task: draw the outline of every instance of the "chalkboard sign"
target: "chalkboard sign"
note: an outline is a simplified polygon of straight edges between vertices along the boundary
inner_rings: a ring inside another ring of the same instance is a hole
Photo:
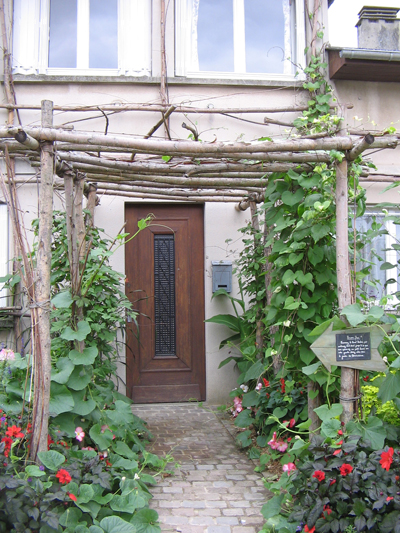
[[[336,361],[348,361],[367,360],[371,360],[371,345],[370,333],[352,333],[336,334]]]

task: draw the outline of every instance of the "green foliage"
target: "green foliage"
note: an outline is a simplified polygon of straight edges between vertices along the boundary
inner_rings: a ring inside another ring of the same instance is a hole
[[[319,533],[336,533],[340,531],[371,531],[371,533],[384,533],[395,532],[399,522],[400,513],[399,484],[400,450],[391,448],[373,450],[367,440],[362,440],[359,436],[339,437],[334,438],[315,437],[309,446],[302,447],[298,457],[296,470],[288,475],[284,474],[279,483],[272,483],[267,486],[276,494],[271,507],[267,504],[263,507],[263,513],[267,522],[262,531],[274,531],[282,533],[295,530],[286,526],[294,524],[300,531],[306,525],[310,531],[313,527]],[[281,495],[282,487],[286,490],[287,494]]]

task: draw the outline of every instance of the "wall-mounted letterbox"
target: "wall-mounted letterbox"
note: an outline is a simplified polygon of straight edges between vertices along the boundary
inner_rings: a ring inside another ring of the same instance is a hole
[[[232,290],[232,261],[222,260],[220,261],[212,261],[212,289],[213,293],[220,289],[225,289],[229,294]]]

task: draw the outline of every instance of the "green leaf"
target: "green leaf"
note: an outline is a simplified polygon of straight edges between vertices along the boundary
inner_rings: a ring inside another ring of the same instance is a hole
[[[87,484],[82,484],[79,489],[79,494],[77,500],[77,504],[87,503],[91,501],[94,495],[93,487]]]
[[[82,365],[76,365],[67,383],[68,387],[72,389],[77,391],[86,388],[92,379],[93,369],[90,365],[86,366]]]
[[[286,191],[282,194],[281,199],[284,204],[289,206],[293,206],[302,202],[304,195],[304,191],[300,188],[298,189],[297,189],[295,193],[294,193],[290,191]]]
[[[66,460],[64,456],[60,453],[53,450],[43,452],[38,452],[38,457],[42,464],[47,468],[52,471],[57,471],[60,467]]]
[[[120,468],[127,471],[132,470],[137,470],[138,468],[138,462],[134,460],[124,458],[120,456],[114,456],[113,457],[112,464],[114,468]],[[113,459],[117,457],[116,460]]]
[[[311,235],[315,242],[317,242],[331,232],[331,226],[327,224],[324,224],[320,223],[317,225],[313,225],[311,228]]]
[[[242,400],[242,406],[247,408],[248,407],[252,407],[257,405],[260,399],[260,394],[256,391],[254,390],[244,394]]]
[[[313,329],[309,334],[309,336],[319,336],[323,334],[329,326],[333,320],[333,318],[330,319],[320,324]]]
[[[321,433],[327,437],[331,438],[333,439],[337,437],[338,433],[338,432],[341,428],[341,422],[334,418],[322,422],[321,429]]]
[[[273,416],[277,418],[282,418],[287,415],[288,409],[280,407],[276,407],[273,411]]]
[[[91,331],[89,324],[85,321],[80,321],[77,325],[77,329],[75,332],[71,327],[67,326],[63,333],[59,336],[63,339],[70,341],[76,340],[79,341],[84,341],[87,336]]]
[[[306,421],[296,425],[296,428],[300,430],[300,431],[304,431],[308,430],[308,429],[311,425],[312,424],[312,420],[310,419],[306,420]]]
[[[324,422],[328,420],[333,419],[341,415],[343,411],[343,406],[340,404],[333,404],[330,409],[329,406],[325,404],[313,410],[319,416],[320,420]]]
[[[159,533],[162,531],[158,525],[158,516],[157,512],[151,509],[145,508],[147,509],[141,509],[136,512],[130,521],[136,528],[137,533]]]
[[[342,312],[343,316],[344,314],[351,325],[351,326],[355,327],[359,324],[365,321],[366,316],[362,313],[360,305],[356,303],[357,304],[353,304],[345,306]]]
[[[242,432],[241,432],[237,435],[236,440],[236,441],[240,446],[244,448],[249,446],[252,444],[251,435],[251,430],[247,430]]]
[[[106,450],[111,444],[113,440],[113,433],[108,430],[102,432],[100,424],[95,424],[90,428],[89,433],[90,437],[98,447],[100,451]]]
[[[76,350],[71,350],[68,356],[74,365],[92,365],[94,362],[98,354],[98,350],[96,346],[88,346],[90,347],[85,347],[82,353]]]
[[[236,418],[234,424],[237,428],[238,427],[244,428],[249,426],[254,422],[254,418],[251,415],[251,410],[247,409],[245,409],[239,413]]]
[[[370,441],[371,447],[375,450],[379,450],[383,448],[386,436],[386,431],[381,420],[373,416],[368,416],[368,422],[365,424],[358,421],[352,421],[348,422],[346,426],[346,430],[348,434],[352,434],[359,435],[365,439]]]
[[[397,268],[397,265],[388,262],[384,262],[384,263],[380,265],[380,270],[389,270],[395,268]]]
[[[226,314],[219,314],[221,315],[216,315],[210,318],[205,320],[205,322],[209,322],[224,325],[231,329],[232,330],[238,332],[240,332],[240,324],[241,320],[239,318],[232,315]]]
[[[133,422],[133,415],[132,410],[130,405],[120,400],[116,400],[114,404],[116,409],[104,411],[107,417],[113,424],[118,425],[125,425]]]
[[[378,306],[372,306],[368,311],[367,319],[372,320],[379,320],[384,314],[384,309]]]
[[[86,416],[90,414],[96,407],[96,402],[91,398],[84,400],[85,393],[85,389],[79,391],[72,391],[72,395],[74,402],[74,407],[72,412],[80,416]]]
[[[110,517],[103,518],[100,523],[100,527],[104,530],[105,533],[136,533],[136,528],[131,524],[127,522],[119,517],[115,516],[108,516]]]
[[[70,290],[68,290],[70,289],[57,293],[51,300],[51,304],[58,309],[63,308],[69,308],[73,302],[73,301]]]
[[[65,527],[74,528],[78,525],[82,516],[82,511],[79,509],[75,507],[70,507],[72,508],[69,508],[60,516],[59,521],[60,525]]]
[[[124,442],[120,441],[117,441],[114,445],[113,443],[113,448],[114,452],[122,456],[125,456],[126,458],[136,460],[137,458],[137,454],[130,449],[128,445]]]
[[[315,373],[321,365],[321,363],[320,361],[318,362],[308,366],[302,367],[302,372],[307,375],[311,375]]]
[[[282,284],[286,286],[292,284],[296,277],[295,273],[291,270],[289,269],[287,270],[286,270],[282,277]]]
[[[56,366],[57,370],[52,367],[51,380],[54,382],[61,384],[66,384],[70,376],[74,369],[74,365],[67,357],[63,357],[56,361]]]
[[[286,494],[280,494],[275,496],[269,500],[262,506],[261,512],[265,520],[267,520],[279,514],[282,506],[282,503],[285,498]]]
[[[284,309],[291,310],[298,309],[299,305],[300,307],[300,302],[297,300],[296,300],[291,296],[289,296],[285,301]]]
[[[52,417],[56,416],[62,413],[70,411],[74,406],[74,402],[71,394],[67,387],[54,382],[52,382],[51,385],[50,395],[49,412]]]
[[[137,509],[144,507],[146,505],[146,501],[143,497],[139,495],[138,490],[134,491],[131,491],[127,494],[118,495],[114,495],[113,499],[110,501],[110,505],[111,509],[117,512],[132,513]]]
[[[393,399],[400,394],[400,372],[394,373],[388,372],[379,389],[378,398],[384,403]]]
[[[260,359],[248,369],[244,377],[244,382],[246,382],[250,380],[259,378],[264,372],[265,370],[265,366]]]
[[[46,473],[40,469],[37,465],[30,465],[25,468],[25,471],[28,476],[35,477],[40,477],[46,475]]]
[[[308,251],[308,258],[311,264],[314,266],[321,262],[322,261],[324,257],[324,253],[323,248],[319,247],[314,247],[316,248],[310,248]]]

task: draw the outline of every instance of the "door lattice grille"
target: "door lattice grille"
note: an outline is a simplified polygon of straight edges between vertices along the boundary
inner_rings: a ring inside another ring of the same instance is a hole
[[[175,316],[175,250],[174,235],[154,235],[154,285],[155,307],[155,356],[176,356],[176,339]]]

